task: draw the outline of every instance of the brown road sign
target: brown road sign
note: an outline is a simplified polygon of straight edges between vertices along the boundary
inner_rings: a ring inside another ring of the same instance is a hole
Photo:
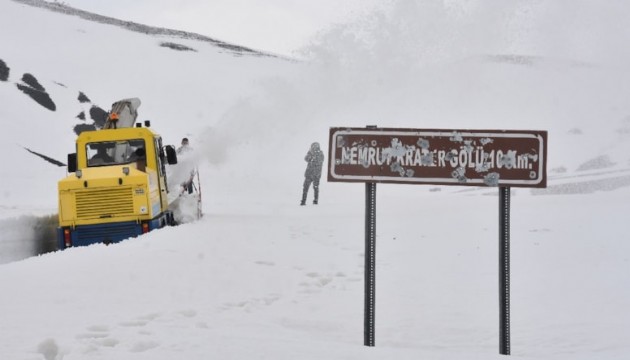
[[[370,182],[416,184],[527,187],[546,187],[547,131],[485,130],[457,130],[370,128],[330,128],[328,181],[347,182]]]

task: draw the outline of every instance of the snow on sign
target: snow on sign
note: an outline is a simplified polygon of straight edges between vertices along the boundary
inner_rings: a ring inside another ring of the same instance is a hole
[[[389,128],[338,128],[330,128],[328,181],[349,182],[369,182],[417,184],[526,187],[546,187],[547,131],[480,130],[393,129]]]

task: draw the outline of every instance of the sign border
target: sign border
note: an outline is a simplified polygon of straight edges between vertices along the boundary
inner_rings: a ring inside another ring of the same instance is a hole
[[[524,130],[467,130],[453,129],[449,130],[443,129],[419,129],[365,128],[335,127],[330,129],[330,141],[328,181],[349,182],[365,182],[392,183],[421,185],[426,184],[464,186],[497,187],[503,186],[524,187],[546,187],[546,180],[547,132],[534,130],[530,131]],[[475,137],[479,138],[488,137],[537,139],[539,143],[539,162],[537,171],[538,177],[532,180],[499,180],[496,186],[492,186],[485,184],[483,179],[469,179],[464,183],[455,178],[440,178],[402,177],[347,175],[342,175],[335,172],[335,161],[338,147],[336,140],[339,135],[351,135],[417,136],[437,136],[444,137],[456,135],[466,138]]]

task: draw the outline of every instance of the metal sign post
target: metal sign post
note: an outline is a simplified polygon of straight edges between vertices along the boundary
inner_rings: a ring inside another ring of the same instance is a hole
[[[376,183],[365,183],[366,192],[365,201],[366,199],[365,219],[365,294],[364,299],[365,303],[364,308],[364,346],[375,346],[375,264],[376,232]]]
[[[500,187],[499,190],[499,295],[500,317],[500,354],[505,355],[510,355],[510,242],[510,187]]]

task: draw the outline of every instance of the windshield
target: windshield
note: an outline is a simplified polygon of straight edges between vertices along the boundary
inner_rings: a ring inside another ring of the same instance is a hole
[[[111,142],[94,142],[86,144],[86,151],[89,167],[122,164],[126,164],[138,160],[139,156],[144,156],[145,152],[145,142],[141,139],[128,140]]]

